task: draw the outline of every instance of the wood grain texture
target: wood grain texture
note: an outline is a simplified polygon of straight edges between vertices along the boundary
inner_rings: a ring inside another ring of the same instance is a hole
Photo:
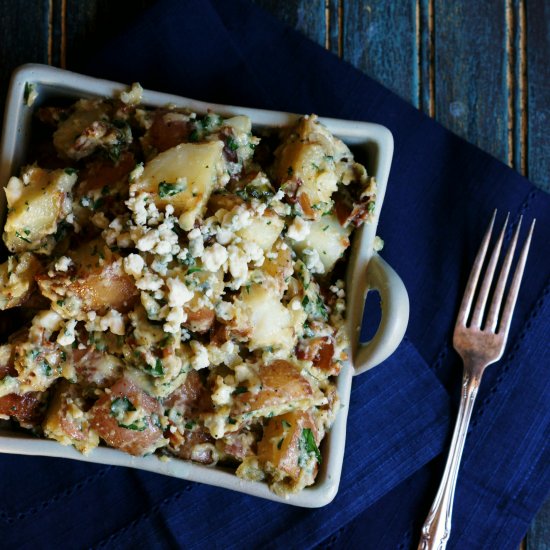
[[[343,58],[375,78],[402,97],[418,107],[418,72],[416,26],[416,1],[410,0],[389,3],[385,0],[374,0],[367,2],[344,2],[343,11]]]
[[[37,0],[32,3],[32,7],[26,2],[19,0],[0,0],[0,15],[2,23],[2,33],[0,51],[0,81],[2,85],[0,91],[0,105],[4,105],[9,80],[12,72],[19,65],[30,62],[48,63],[48,48],[50,5],[49,0]]]
[[[550,550],[550,499],[543,506],[531,525],[526,538],[526,550]]]
[[[452,2],[435,2],[434,24],[435,40],[435,116],[442,124],[505,162],[509,160],[508,124],[509,120],[508,106],[507,53],[504,47],[507,35],[505,2],[477,2],[474,10],[470,0],[456,0]]]
[[[527,57],[527,111],[526,115],[527,123],[527,169],[529,178],[542,188],[550,192],[550,118],[550,3],[546,0],[530,0],[526,5],[526,27],[528,31],[526,39]]]

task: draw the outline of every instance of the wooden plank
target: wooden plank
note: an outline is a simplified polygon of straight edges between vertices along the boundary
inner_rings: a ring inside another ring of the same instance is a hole
[[[542,507],[529,529],[526,539],[526,550],[550,550],[550,499]]]
[[[312,40],[325,47],[327,43],[327,38],[326,9],[325,0],[287,0],[283,2],[276,0],[251,0],[257,5],[267,10],[293,28],[303,33]]]
[[[326,0],[325,6],[326,10],[327,38],[326,48],[341,58],[343,54],[343,32],[344,10],[344,0]]]
[[[153,4],[156,0],[119,0],[115,2],[108,0],[63,0],[65,7],[65,27],[64,40],[66,44],[66,66],[73,70],[78,70],[90,55],[109,39],[115,36],[145,9]]]
[[[527,82],[528,82],[526,123],[527,129],[527,169],[528,177],[537,185],[550,192],[550,136],[548,130],[550,126],[550,5],[547,0],[531,0],[526,4],[527,50]]]
[[[388,2],[384,0],[374,0],[367,2],[345,2],[343,6],[343,58],[371,76],[413,104],[418,106],[418,48],[416,32],[417,28],[417,10],[415,1]]]
[[[48,0],[36,0],[30,10],[27,0],[0,0],[0,12],[2,19],[2,33],[0,53],[0,80],[3,84],[0,91],[0,105],[4,105],[7,89],[7,83],[13,70],[19,65],[31,62],[48,63],[48,52],[49,22],[50,12]]]
[[[452,2],[434,2],[435,56],[435,116],[442,124],[505,162],[510,160],[511,149],[508,138],[509,110],[509,80],[508,55],[502,45],[507,43],[507,31],[506,2],[476,2],[474,10],[470,0],[456,0]]]

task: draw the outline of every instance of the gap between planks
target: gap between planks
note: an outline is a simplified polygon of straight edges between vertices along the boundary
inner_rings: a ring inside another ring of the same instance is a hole
[[[49,0],[48,7],[48,64],[58,66],[62,68],[66,68],[66,26],[67,0]]]
[[[508,123],[507,127],[508,133],[507,145],[508,153],[507,158],[508,164],[522,174],[527,176],[527,76],[526,19],[526,7],[525,0],[506,0],[505,11],[506,70],[507,113]]]
[[[344,43],[343,44],[344,32],[343,20],[344,18],[344,0],[337,0],[337,4],[334,11],[336,12],[337,18],[337,29],[338,33],[337,38],[337,55],[341,58],[343,57]],[[325,49],[332,51],[331,34],[331,22],[333,9],[331,6],[334,0],[325,0]]]
[[[415,0],[415,31],[416,69],[416,92],[417,96],[416,101],[417,107],[429,116],[435,119],[435,95],[436,91],[435,78],[435,15],[434,0]]]

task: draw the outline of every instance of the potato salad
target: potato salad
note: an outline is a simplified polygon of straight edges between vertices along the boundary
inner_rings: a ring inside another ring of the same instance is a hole
[[[377,185],[343,142],[332,135],[315,115],[302,116],[289,127],[255,132],[248,117],[193,112],[171,105],[154,109],[141,104],[141,88],[137,83],[114,99],[81,99],[71,104],[39,106],[29,161],[6,185],[7,214],[2,237],[7,250],[0,268],[0,321],[4,338],[0,350],[0,420],[15,429],[24,428],[89,454],[100,444],[137,456],[154,453],[164,460],[172,458],[232,468],[240,478],[266,482],[274,493],[285,496],[313,484],[323,459],[321,443],[340,408],[335,381],[350,351],[345,322],[346,290],[343,282],[345,257],[353,229],[373,219]]]

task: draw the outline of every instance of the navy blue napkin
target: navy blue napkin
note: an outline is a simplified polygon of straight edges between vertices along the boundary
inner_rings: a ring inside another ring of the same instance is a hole
[[[206,486],[138,471],[44,458],[0,457],[0,531],[4,544],[122,547],[233,547],[302,548],[319,547],[413,548],[440,478],[458,398],[461,364],[451,346],[451,334],[458,303],[479,242],[494,208],[512,215],[507,240],[521,215],[539,219],[505,357],[486,372],[474,414],[456,496],[451,548],[516,548],[550,487],[549,281],[550,199],[514,171],[447,131],[372,80],[243,0],[166,0],[159,3],[83,68],[85,72],[123,82],[140,81],[144,86],[204,100],[377,122],[389,127],[395,137],[395,155],[379,230],[386,244],[383,254],[403,278],[411,297],[411,318],[407,336],[397,352],[382,365],[354,380],[341,489],[333,503],[319,510],[298,509]]]

